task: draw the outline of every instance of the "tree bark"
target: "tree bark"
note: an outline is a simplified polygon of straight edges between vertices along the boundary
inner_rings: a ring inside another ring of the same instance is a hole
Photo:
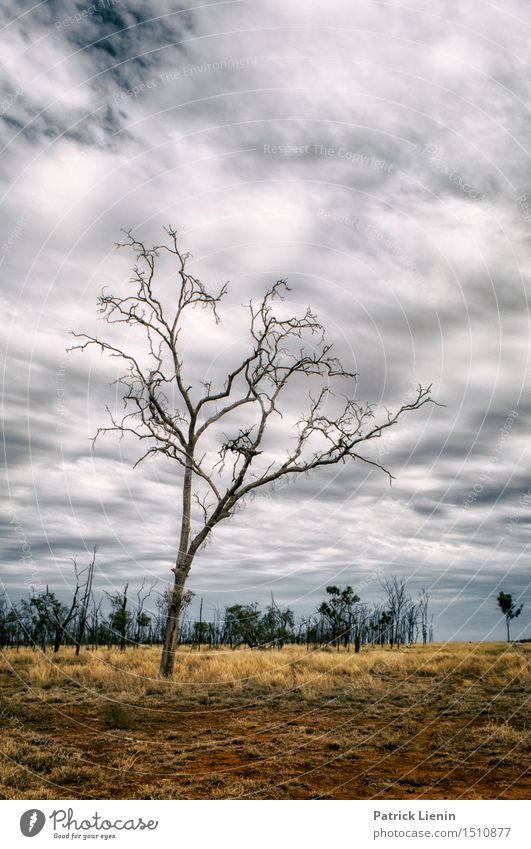
[[[88,608],[88,604],[90,599],[96,558],[97,546],[94,546],[93,554],[93,558],[89,566],[89,570],[85,587],[82,605],[79,618],[79,624],[77,634],[75,638],[75,643],[76,647],[75,651],[75,655],[78,656],[80,652],[80,648],[84,637]]]
[[[174,570],[174,582],[165,625],[160,668],[160,674],[167,678],[172,676],[174,668],[176,639],[178,631],[184,586],[189,572],[192,560],[188,551],[190,539],[191,519],[192,484],[192,462],[190,458],[185,470],[183,488],[181,532],[178,556]]]
[[[120,651],[125,651],[126,647],[126,639],[127,617],[127,596],[128,584],[125,584],[124,591],[122,601],[120,605],[120,609],[122,614],[122,618],[120,634]]]
[[[189,565],[185,562],[180,564],[178,560],[174,572],[175,576],[171,599],[168,607],[168,611],[164,631],[163,645],[160,668],[160,674],[164,677],[171,677],[173,673],[175,657],[176,639],[178,631],[184,586],[189,572]]]

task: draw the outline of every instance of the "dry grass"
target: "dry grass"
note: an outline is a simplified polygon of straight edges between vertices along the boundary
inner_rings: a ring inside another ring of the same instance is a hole
[[[77,659],[71,650],[62,649],[58,656],[25,650],[6,650],[0,658],[1,701],[0,706],[0,796],[7,798],[407,798],[519,798],[530,794],[526,770],[530,747],[526,708],[529,690],[531,646],[463,643],[422,646],[402,650],[370,649],[361,652],[309,651],[298,646],[266,651],[179,651],[173,681],[158,678],[159,649],[83,651]]]
[[[465,676],[475,681],[480,679],[501,685],[507,680],[527,682],[530,676],[531,647],[514,649],[504,644],[483,644],[455,643],[450,646],[441,644],[397,650],[369,648],[357,654],[343,650],[307,651],[304,647],[288,646],[281,650],[256,651],[247,649],[203,651],[181,650],[177,656],[175,674],[171,682],[161,680],[158,674],[159,649],[145,647],[124,652],[114,649],[110,650],[86,651],[76,658],[71,649],[62,649],[57,656],[27,649],[4,652],[0,660],[0,674],[16,671],[26,685],[43,690],[78,688],[100,692],[143,695],[180,693],[212,687],[232,692],[276,691],[285,694],[298,690],[309,696],[332,692],[338,688],[371,686],[378,687],[382,677],[388,675],[434,677],[440,679],[450,673]]]

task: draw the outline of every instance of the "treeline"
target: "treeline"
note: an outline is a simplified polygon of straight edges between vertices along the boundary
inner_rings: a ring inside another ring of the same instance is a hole
[[[415,600],[408,595],[405,580],[394,577],[381,582],[385,599],[381,604],[370,606],[362,601],[352,587],[327,586],[325,598],[309,616],[297,618],[292,608],[279,606],[272,595],[269,604],[263,609],[257,604],[234,604],[215,610],[212,619],[203,619],[203,601],[200,601],[198,619],[189,615],[194,594],[188,590],[183,597],[183,611],[177,641],[179,645],[236,648],[243,645],[255,649],[297,644],[309,647],[347,647],[359,652],[364,645],[398,647],[421,641],[425,643],[433,641],[433,627],[429,615],[429,593],[423,589]],[[122,650],[131,647],[161,644],[171,590],[156,591],[156,582],[147,587],[145,580],[135,594],[131,594],[127,583],[121,592],[103,594],[97,599],[92,587],[96,559],[96,552],[87,569],[79,571],[74,560],[75,583],[70,603],[65,604],[48,588],[10,605],[5,595],[0,597],[0,647],[28,646],[58,652],[61,646],[74,646],[77,654],[82,647],[94,649],[117,646]]]

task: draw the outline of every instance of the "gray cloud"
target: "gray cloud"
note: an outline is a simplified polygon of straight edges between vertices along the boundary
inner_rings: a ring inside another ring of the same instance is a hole
[[[121,228],[131,226],[148,241],[160,241],[162,224],[177,225],[199,275],[215,284],[231,278],[224,325],[216,332],[197,315],[185,341],[185,363],[192,380],[207,373],[218,379],[246,344],[241,305],[278,277],[289,277],[294,304],[318,309],[343,359],[359,372],[358,397],[389,405],[403,403],[418,382],[433,382],[436,396],[443,404],[410,418],[373,450],[398,476],[390,490],[382,474],[358,464],[271,490],[218,530],[193,569],[192,586],[212,606],[233,598],[265,598],[270,591],[306,612],[330,580],[355,583],[376,570],[407,575],[413,590],[432,585],[439,637],[502,637],[493,599],[499,588],[525,592],[530,418],[528,297],[531,188],[528,175],[529,93],[524,2],[513,0],[502,9],[437,3],[404,9],[367,2],[354,20],[345,0],[333,0],[325,10],[300,2],[229,2],[169,12],[166,3],[127,1],[86,5],[64,1],[39,5],[20,17],[20,5],[5,2],[1,13],[9,35],[2,94],[2,183],[6,223],[0,245],[7,501],[2,575],[11,594],[24,587],[14,516],[23,529],[43,580],[61,587],[69,557],[99,545],[104,586],[146,573],[166,582],[177,539],[176,472],[170,464],[150,462],[132,472],[139,446],[106,436],[91,453],[90,438],[116,403],[116,363],[90,354],[65,354],[70,330],[100,331],[94,305],[102,285],[124,286],[132,258],[113,249]],[[299,413],[303,397],[296,393],[286,411],[286,422]],[[372,580],[365,594],[379,598],[379,580]],[[275,431],[269,449],[278,450],[283,438]],[[170,270],[163,292],[171,300]]]

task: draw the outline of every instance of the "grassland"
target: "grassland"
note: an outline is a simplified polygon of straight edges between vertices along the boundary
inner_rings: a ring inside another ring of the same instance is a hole
[[[287,646],[283,650],[179,651],[174,680],[162,681],[157,674],[159,651],[154,648],[84,651],[77,659],[69,648],[56,655],[23,649],[5,649],[0,658],[0,797],[37,799],[108,798],[259,798],[263,799],[358,798],[416,799],[530,798],[528,706],[531,648],[522,645],[453,643],[403,649],[367,649],[357,655],[346,651],[313,651]]]

